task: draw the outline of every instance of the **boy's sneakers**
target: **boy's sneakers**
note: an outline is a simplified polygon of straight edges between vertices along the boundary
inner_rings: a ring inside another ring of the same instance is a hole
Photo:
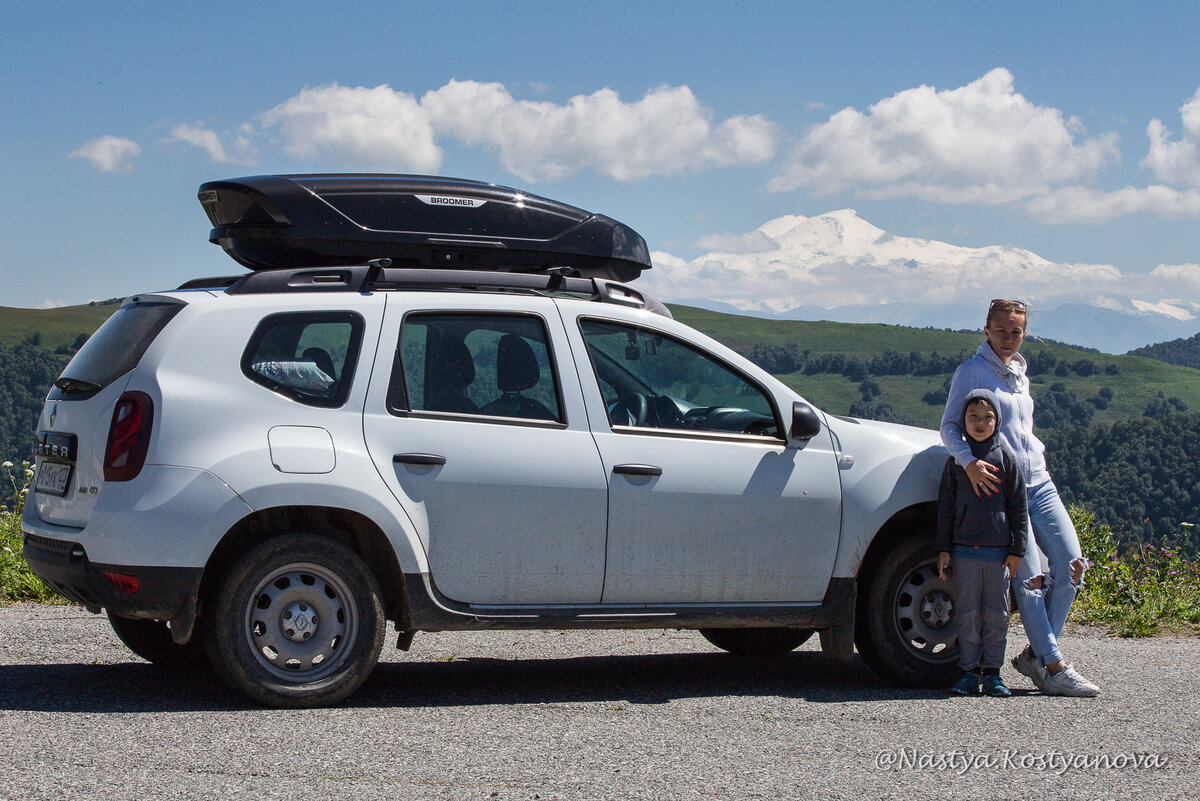
[[[1098,695],[1100,691],[1098,686],[1082,677],[1071,665],[1067,665],[1063,670],[1053,674],[1047,673],[1041,688],[1043,692],[1049,695],[1055,695],[1079,697],[1092,697]]]
[[[1012,693],[998,674],[990,674],[983,677],[983,692],[988,695],[994,697],[1009,697]]]
[[[1026,646],[1018,655],[1010,660],[1010,664],[1020,673],[1028,677],[1039,690],[1045,691],[1044,683],[1048,674],[1045,668],[1032,652],[1031,647]]]
[[[980,675],[973,672],[967,672],[950,688],[950,692],[959,695],[972,695],[980,692]]]

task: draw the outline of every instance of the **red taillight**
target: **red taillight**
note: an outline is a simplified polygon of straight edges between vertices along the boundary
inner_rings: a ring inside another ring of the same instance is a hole
[[[132,391],[124,393],[118,401],[114,410],[105,451],[104,468],[105,481],[129,481],[136,477],[144,465],[149,446],[153,416],[153,403],[149,396],[141,392]]]
[[[103,575],[119,592],[126,594],[135,594],[139,592],[140,584],[139,577],[135,575],[104,572]]]

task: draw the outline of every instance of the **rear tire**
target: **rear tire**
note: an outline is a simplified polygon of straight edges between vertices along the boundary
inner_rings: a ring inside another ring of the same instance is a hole
[[[710,628],[700,629],[699,633],[713,645],[734,655],[750,657],[779,656],[794,650],[810,638],[813,633],[813,629],[793,628]]]
[[[386,623],[378,583],[360,555],[334,539],[306,533],[280,535],[257,546],[235,561],[219,587],[205,632],[214,668],[233,688],[269,706],[297,708],[337,704],[357,690],[373,669],[382,649]]]
[[[174,670],[204,669],[210,666],[201,637],[195,635],[186,643],[181,645],[174,642],[168,624],[163,621],[119,617],[109,612],[108,619],[116,635],[134,654],[159,667]]]
[[[875,560],[860,587],[856,617],[856,645],[865,662],[879,675],[901,686],[928,688],[948,686],[959,673],[957,666],[959,650],[953,624],[954,590],[952,583],[937,578],[932,532],[920,532],[892,542],[888,551]]]

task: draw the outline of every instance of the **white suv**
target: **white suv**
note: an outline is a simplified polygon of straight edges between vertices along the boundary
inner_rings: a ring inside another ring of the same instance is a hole
[[[938,685],[955,669],[951,592],[931,567],[937,481],[946,456],[935,432],[825,415],[737,353],[672,319],[663,305],[623,282],[651,265],[642,237],[613,220],[499,186],[409,176],[270,176],[204,184],[199,195],[214,225],[211,239],[255,271],[129,298],[76,355],[51,391],[39,423],[36,477],[23,517],[26,560],[51,587],[95,612],[105,609],[118,636],[136,653],[163,666],[211,664],[230,685],[268,705],[305,706],[334,703],[354,692],[376,664],[390,619],[405,650],[417,631],[511,628],[694,628],[725,651],[759,655],[785,653],[819,631],[823,650],[840,659],[857,649],[876,672],[905,685]]]

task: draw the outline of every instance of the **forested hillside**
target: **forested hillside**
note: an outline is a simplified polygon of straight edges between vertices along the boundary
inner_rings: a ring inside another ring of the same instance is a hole
[[[0,341],[0,375],[4,376],[4,391],[0,393],[0,460],[20,461],[30,457],[39,414],[47,393],[70,357],[70,353],[56,353],[33,343],[37,337],[31,336],[27,341],[14,347],[8,347]]]
[[[1192,337],[1177,339],[1150,345],[1130,351],[1128,355],[1139,356],[1150,358],[1176,365],[1200,369],[1200,332]]]
[[[1062,428],[1041,433],[1047,447],[1048,465],[1065,500],[1088,507],[1100,520],[1122,531],[1127,539],[1178,546],[1193,554],[1200,553],[1200,456],[1200,413],[1175,414],[1146,418],[1133,418],[1108,425]]]

